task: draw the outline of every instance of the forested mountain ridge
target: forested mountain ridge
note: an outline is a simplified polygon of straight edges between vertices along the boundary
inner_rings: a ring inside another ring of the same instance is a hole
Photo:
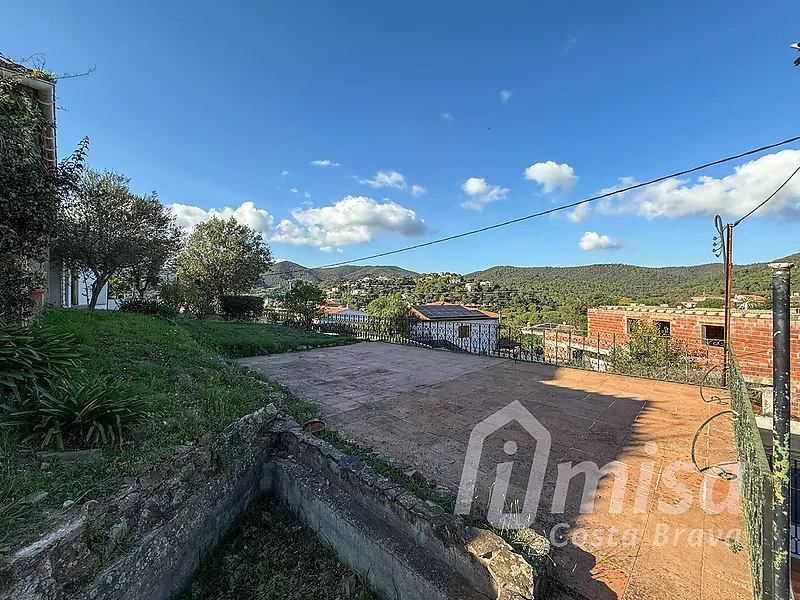
[[[722,262],[689,266],[647,267],[623,264],[599,264],[570,267],[531,267],[497,266],[463,275],[466,280],[489,281],[505,286],[523,285],[537,289],[580,294],[600,294],[638,299],[650,297],[660,297],[672,300],[681,300],[700,293],[719,294],[724,293],[724,278]],[[369,265],[365,266],[351,265],[329,268],[308,268],[290,261],[279,261],[264,277],[264,286],[270,288],[284,287],[291,279],[298,278],[326,285],[337,281],[356,281],[366,277],[419,277],[418,273],[395,266]],[[734,293],[768,293],[770,288],[770,269],[767,262],[734,266]],[[794,262],[800,269],[800,252],[775,261]],[[799,275],[794,278],[793,289],[798,289]]]
[[[336,281],[356,281],[366,277],[418,277],[418,273],[395,266],[365,265],[367,266],[349,265],[327,268],[308,268],[293,262],[286,260],[275,263],[272,267],[263,277],[263,285],[268,288],[282,288],[292,279],[301,279],[320,284],[330,283]]]
[[[620,264],[600,264],[571,267],[526,267],[498,266],[467,274],[466,278],[491,281],[504,285],[524,285],[542,289],[557,289],[563,293],[570,290],[576,293],[598,293],[634,298],[661,297],[673,300],[681,300],[700,293],[719,294],[724,293],[724,277],[723,266],[721,262],[690,266],[662,267],[657,268]],[[770,288],[771,271],[767,263],[755,263],[746,265],[734,265],[734,293],[767,293]],[[800,267],[800,253],[775,260],[782,262],[793,262]]]

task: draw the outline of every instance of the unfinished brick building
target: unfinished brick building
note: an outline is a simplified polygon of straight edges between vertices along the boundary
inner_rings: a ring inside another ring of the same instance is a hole
[[[695,309],[640,306],[606,306],[588,309],[589,339],[598,338],[606,342],[611,336],[617,344],[627,342],[632,326],[639,320],[644,320],[658,326],[664,336],[674,340],[672,345],[700,358],[706,365],[721,364],[723,355],[723,342],[725,338],[724,311],[720,309]],[[772,385],[772,313],[768,310],[733,310],[730,316],[730,339],[731,347],[739,362],[745,379],[750,383],[768,386]],[[800,417],[800,311],[793,309],[791,316],[791,355],[792,413],[794,417]]]

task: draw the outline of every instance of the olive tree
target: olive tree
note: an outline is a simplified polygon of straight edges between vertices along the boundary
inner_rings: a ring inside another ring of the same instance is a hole
[[[368,304],[366,309],[368,316],[381,330],[390,335],[397,334],[407,335],[410,331],[411,319],[411,314],[409,304],[402,298],[400,294],[390,294],[392,295],[380,296]]]
[[[261,235],[246,225],[238,222],[232,217],[227,220],[216,218],[196,225],[176,260],[176,270],[179,280],[184,286],[188,286],[205,299],[205,305],[218,302],[221,295],[238,294],[249,291],[261,278],[263,274],[272,264],[270,249],[264,242]]]
[[[282,303],[287,312],[298,316],[302,323],[308,327],[312,324],[314,319],[319,317],[322,313],[324,304],[326,297],[324,291],[318,286],[308,281],[296,279],[291,282],[289,288],[282,298]]]
[[[100,172],[88,169],[81,178],[74,193],[63,203],[57,240],[52,251],[69,266],[90,275],[92,279],[89,296],[89,308],[95,308],[100,293],[111,277],[143,264],[149,264],[151,269],[160,268],[167,256],[177,245],[180,234],[170,211],[160,203],[155,193],[139,196],[130,191],[128,178],[113,172]],[[151,264],[160,261],[160,265]]]

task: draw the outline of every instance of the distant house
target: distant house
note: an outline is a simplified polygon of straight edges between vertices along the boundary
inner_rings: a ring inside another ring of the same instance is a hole
[[[354,310],[346,307],[334,306],[325,306],[323,309],[323,315],[319,319],[319,323],[324,324],[336,323],[343,321],[358,321],[367,317],[367,313],[362,311]]]
[[[431,304],[411,305],[411,313],[417,320],[412,326],[410,336],[412,340],[431,346],[465,351],[476,354],[487,354],[496,350],[499,336],[500,314],[489,311],[442,302],[429,303]]]

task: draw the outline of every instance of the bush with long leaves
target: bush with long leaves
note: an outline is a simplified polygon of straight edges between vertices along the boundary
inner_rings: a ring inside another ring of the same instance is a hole
[[[52,328],[16,325],[0,325],[0,404],[20,403],[41,387],[49,387],[53,381],[65,378],[79,365],[79,357],[75,350],[76,341],[71,335]]]
[[[62,450],[68,446],[72,447],[122,441],[125,430],[143,421],[147,416],[147,405],[142,398],[128,396],[120,386],[107,377],[99,377],[82,373],[76,377],[61,380],[50,389],[41,388],[21,403],[0,406],[0,426],[11,426],[23,435],[23,441],[40,440],[42,448],[51,447]]]

